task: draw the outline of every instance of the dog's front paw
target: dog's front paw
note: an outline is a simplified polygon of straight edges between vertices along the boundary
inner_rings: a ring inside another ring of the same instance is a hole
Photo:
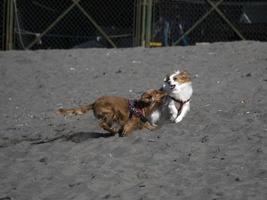
[[[130,135],[130,133],[133,131],[133,127],[128,124],[127,124],[121,128],[118,132],[120,137],[122,137]]]
[[[118,131],[119,137],[123,137],[127,135],[124,130],[120,130],[119,133]]]
[[[155,130],[159,128],[159,126],[155,124],[153,124],[150,129],[151,131]]]
[[[125,136],[125,132],[123,128],[123,127],[119,129],[118,132],[119,137],[124,137]]]
[[[170,118],[171,121],[174,122],[176,120],[177,116],[178,115],[172,115]]]
[[[175,120],[175,123],[177,123],[181,122],[183,118],[178,116]]]
[[[148,123],[150,122],[146,122],[144,126],[146,128],[150,130],[151,131],[155,130],[155,128],[156,130],[158,126],[157,125],[153,123],[153,124]]]

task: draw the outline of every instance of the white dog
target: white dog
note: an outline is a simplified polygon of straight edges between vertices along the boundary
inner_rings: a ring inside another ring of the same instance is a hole
[[[150,117],[150,122],[155,125],[158,124],[162,123],[163,121],[170,120],[173,122],[178,123],[182,121],[182,120],[190,109],[190,100],[193,93],[193,91],[191,79],[189,75],[186,71],[181,71],[181,72],[178,70],[172,74],[165,77],[163,87],[162,85],[162,90],[167,91],[168,95],[164,104],[157,110],[152,113]]]

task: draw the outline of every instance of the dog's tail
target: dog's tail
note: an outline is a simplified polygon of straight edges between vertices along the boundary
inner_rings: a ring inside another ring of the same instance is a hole
[[[56,113],[60,115],[67,116],[72,116],[81,115],[86,113],[93,109],[93,105],[95,104],[91,104],[87,105],[81,106],[77,108],[72,108],[66,109],[62,108],[58,109]]]

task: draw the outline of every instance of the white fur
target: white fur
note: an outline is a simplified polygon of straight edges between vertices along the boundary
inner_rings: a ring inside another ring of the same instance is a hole
[[[176,82],[173,78],[181,72],[180,71],[175,72],[169,76],[168,83],[166,79],[165,78],[162,88],[164,90],[168,93],[169,97],[167,97],[164,104],[157,110],[152,113],[150,117],[150,122],[155,125],[156,124],[167,123],[165,122],[169,120],[176,123],[177,123],[181,122],[190,109],[190,101],[186,102],[186,101],[190,99],[193,93],[192,83],[191,82],[181,83]],[[179,115],[178,110],[175,104],[178,104],[170,97],[172,97],[177,100],[185,102],[182,107],[180,114]],[[172,86],[176,86],[173,89]]]

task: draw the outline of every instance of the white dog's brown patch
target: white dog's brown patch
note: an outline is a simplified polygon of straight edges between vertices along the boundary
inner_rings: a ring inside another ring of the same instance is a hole
[[[180,72],[178,75],[177,75],[173,77],[173,80],[181,84],[184,83],[191,82],[191,79],[189,73],[185,71]]]

